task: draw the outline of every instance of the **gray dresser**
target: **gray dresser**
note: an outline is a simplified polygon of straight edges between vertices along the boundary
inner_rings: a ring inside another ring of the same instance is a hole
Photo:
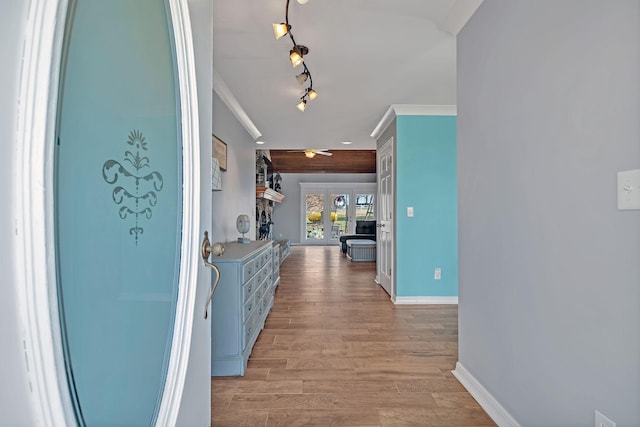
[[[244,375],[250,353],[255,342],[264,325],[265,320],[273,304],[275,288],[279,282],[278,269],[274,268],[274,262],[279,265],[279,259],[274,261],[275,253],[272,240],[263,240],[242,244],[234,242],[225,243],[225,253],[219,257],[212,257],[211,261],[220,269],[221,279],[213,297],[211,313],[212,318],[211,341],[211,376],[233,376]]]

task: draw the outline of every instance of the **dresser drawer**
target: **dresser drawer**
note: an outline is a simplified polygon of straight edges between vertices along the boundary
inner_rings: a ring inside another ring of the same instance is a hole
[[[255,298],[256,306],[264,293],[264,282],[259,286],[257,288],[255,294]]]
[[[265,252],[263,251],[257,258],[257,260],[259,268],[260,268],[264,265],[265,261]]]
[[[255,260],[252,259],[243,264],[242,265],[242,274],[241,281],[244,283],[254,275],[256,270],[255,264]]]
[[[256,303],[255,297],[252,297],[244,304],[243,309],[243,321],[246,322],[254,311],[255,311]]]
[[[258,272],[256,276],[256,282],[257,284],[261,284],[265,279],[269,273],[269,271],[268,267],[264,266],[266,267],[262,267]]]
[[[255,291],[256,287],[256,278],[252,277],[242,286],[243,302],[246,302],[252,295]]]
[[[266,265],[267,264],[271,261],[272,255],[270,248],[269,250],[264,250],[262,257],[262,265]]]
[[[248,344],[249,343],[259,324],[260,319],[260,315],[258,311],[259,310],[255,310],[248,320],[244,323],[243,328],[243,333],[242,346],[243,352]]]

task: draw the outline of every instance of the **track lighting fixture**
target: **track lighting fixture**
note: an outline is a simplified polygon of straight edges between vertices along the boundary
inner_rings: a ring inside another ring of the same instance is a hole
[[[313,83],[311,74],[304,61],[304,56],[308,54],[309,50],[306,46],[297,44],[291,31],[291,26],[288,20],[288,13],[290,0],[286,0],[285,23],[273,24],[273,29],[276,40],[288,34],[293,44],[289,58],[293,67],[303,66],[303,72],[295,76],[299,85],[304,85],[308,80],[309,86],[305,88],[304,95],[300,98],[301,102],[296,107],[301,111],[305,111],[307,100],[313,100],[317,97],[317,93],[313,89]],[[306,4],[309,0],[297,0],[299,4]]]

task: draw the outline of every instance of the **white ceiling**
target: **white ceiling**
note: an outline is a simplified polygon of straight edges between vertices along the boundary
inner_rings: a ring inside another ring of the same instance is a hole
[[[308,102],[305,113],[295,108],[304,91],[294,78],[303,68],[292,68],[288,56],[293,44],[288,36],[275,40],[271,23],[285,22],[285,0],[213,0],[213,41],[214,87],[218,93],[225,92],[224,99],[235,99],[247,115],[242,120],[252,136],[262,135],[266,149],[298,148],[375,149],[375,141],[369,136],[391,104],[451,105],[456,103],[456,34],[483,0],[310,0],[305,6],[290,0],[289,20],[296,43],[309,47],[309,54],[304,58],[313,78],[313,88],[320,96]],[[352,146],[341,145],[344,140],[353,141]]]

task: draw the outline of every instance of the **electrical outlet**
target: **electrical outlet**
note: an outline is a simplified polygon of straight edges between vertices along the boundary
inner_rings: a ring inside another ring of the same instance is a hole
[[[595,427],[616,427],[616,423],[601,413],[597,410],[595,410]]]
[[[435,268],[434,273],[434,279],[437,280],[441,280],[441,268]]]

